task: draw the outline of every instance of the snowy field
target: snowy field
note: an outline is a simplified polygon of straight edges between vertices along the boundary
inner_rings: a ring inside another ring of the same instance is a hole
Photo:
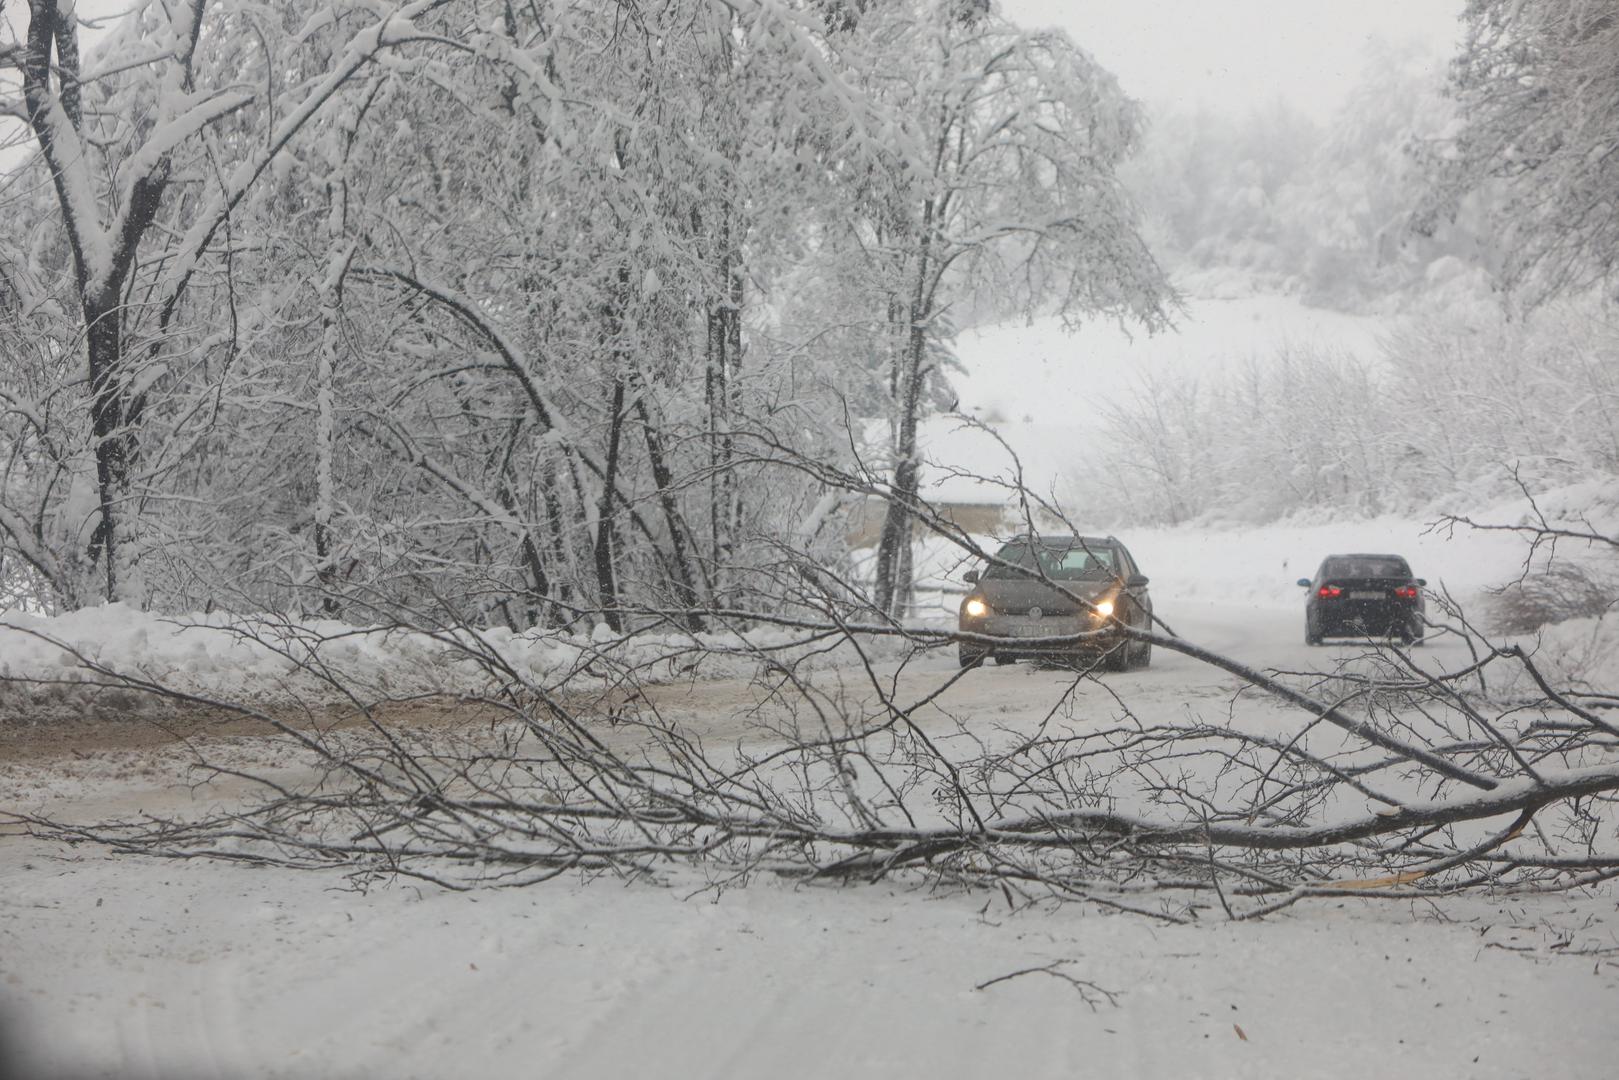
[[[675,871],[663,884],[562,880],[527,889],[450,892],[399,880],[357,891],[342,875],[124,856],[12,834],[0,836],[0,1057],[17,1077],[895,1077],[1359,1077],[1364,1075],[1530,1077],[1610,1077],[1619,1039],[1610,1020],[1619,995],[1619,929],[1613,893],[1478,896],[1439,905],[1352,899],[1308,902],[1258,921],[1231,923],[1214,907],[1184,926],[1072,904],[1010,908],[1001,896],[883,886],[806,887],[767,877],[717,892]],[[1466,594],[1513,571],[1515,550],[1490,538],[1422,539],[1419,523],[1389,521],[1356,526],[1131,536],[1165,620],[1179,633],[1253,664],[1307,671],[1364,646],[1304,647],[1296,578],[1330,547],[1406,550],[1420,574]],[[82,747],[0,767],[0,807],[76,820],[192,811],[241,798],[240,784],[195,785],[188,748],[159,737],[142,746]],[[1071,701],[1072,723],[1106,722],[1123,699],[1140,715],[1265,723],[1268,706],[1237,695],[1235,679],[1162,650],[1149,670],[1106,675]],[[1047,711],[1072,680],[1066,673],[1025,664],[976,670],[928,708],[923,725],[944,734],[960,723],[1014,728]],[[657,693],[667,714],[712,739],[742,738],[753,699],[742,679],[670,683]],[[33,627],[80,639],[105,661],[179,670],[176,642],[128,612],[96,632],[85,614]],[[287,751],[252,735],[197,737],[212,756],[296,774]],[[919,695],[954,670],[951,657],[937,652],[899,677]],[[1441,637],[1421,651],[1438,668],[1466,663],[1461,645]],[[216,646],[192,631],[173,635],[206,672]],[[388,669],[386,646],[356,642],[352,658]],[[428,655],[399,643],[404,668],[423,671]],[[1560,648],[1597,627],[1568,628]]]
[[[1149,336],[1105,321],[1089,321],[1070,333],[1054,317],[994,325],[962,333],[956,349],[965,370],[955,381],[965,410],[987,419],[1073,425],[1087,431],[1098,403],[1129,399],[1145,374],[1169,382],[1202,379],[1252,360],[1267,360],[1283,347],[1326,346],[1370,360],[1378,358],[1378,340],[1395,328],[1392,320],[1315,308],[1281,295],[1249,295],[1244,287],[1226,299],[1211,295],[1207,282],[1197,282],[1201,294],[1189,298],[1173,329]]]

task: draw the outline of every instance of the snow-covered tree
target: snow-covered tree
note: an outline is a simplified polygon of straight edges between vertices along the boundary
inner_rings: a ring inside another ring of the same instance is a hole
[[[146,552],[164,558],[163,544],[142,525],[152,509],[182,494],[172,488],[172,471],[186,467],[174,453],[185,442],[153,443],[153,427],[197,420],[196,374],[212,362],[206,351],[234,346],[238,324],[224,337],[181,333],[195,291],[202,291],[221,260],[230,274],[232,213],[281,152],[348,80],[378,53],[410,33],[411,21],[444,1],[421,0],[382,12],[345,7],[325,9],[310,26],[337,26],[336,46],[315,57],[304,50],[311,28],[273,26],[270,33],[250,36],[258,9],[141,2],[121,17],[91,57],[81,56],[74,8],[51,0],[30,0],[23,40],[0,47],[0,63],[17,68],[21,100],[7,109],[28,123],[54,203],[48,210],[66,253],[58,259],[49,247],[10,248],[5,260],[76,322],[73,340],[49,346],[61,381],[33,388],[45,395],[77,398],[83,415],[78,424],[55,402],[57,460],[43,483],[6,490],[0,528],[18,550],[33,550],[47,532],[86,547],[83,559],[58,546],[49,576],[61,602],[150,599],[139,570]],[[38,203],[21,207],[26,235],[39,237]],[[97,581],[69,580],[69,568],[83,564]],[[27,424],[38,439],[41,411],[33,406]],[[88,513],[80,496],[88,488],[95,494]]]
[[[893,483],[876,559],[876,605],[887,612],[903,605],[908,586],[911,516],[919,488],[917,425],[950,337],[952,307],[990,288],[1023,310],[1050,309],[1069,319],[1105,317],[1139,321],[1152,330],[1164,324],[1167,286],[1136,229],[1136,215],[1115,174],[1139,133],[1140,114],[1109,73],[1059,32],[1027,33],[972,5],[926,1],[877,7],[860,20],[851,49],[863,49],[859,66],[874,97],[891,104],[899,120],[893,140],[898,162],[869,180],[858,227],[878,264],[882,285],[879,297],[891,322],[890,371]]]
[[[1465,13],[1466,38],[1453,66],[1452,84],[1460,109],[1460,125],[1437,153],[1435,186],[1424,216],[1429,228],[1446,218],[1469,193],[1487,185],[1495,190],[1495,218],[1501,232],[1501,284],[1527,306],[1603,284],[1612,296],[1619,261],[1619,85],[1619,4],[1612,0],[1469,0]]]
[[[830,461],[855,452],[842,424],[880,404],[898,436],[897,528],[915,497],[915,420],[944,390],[938,374],[956,307],[996,294],[1015,307],[1161,322],[1163,286],[1113,175],[1139,120],[1110,78],[1062,36],[1022,34],[972,5],[670,0],[517,7],[485,0],[421,0],[390,11],[346,1],[311,14],[247,3],[137,9],[78,74],[69,23],[42,0],[34,40],[55,59],[29,68],[37,175],[50,199],[11,196],[25,227],[0,239],[1,316],[27,331],[26,360],[0,376],[10,472],[0,503],[0,546],[65,606],[113,597],[170,608],[265,607],[339,613],[439,600],[475,621],[625,626],[625,610],[662,605],[692,630],[744,596],[806,523],[827,544],[826,486],[805,470],[756,483],[770,454]],[[882,588],[893,592],[903,535],[890,531]],[[93,374],[80,383],[74,361],[88,327]],[[122,250],[105,282],[92,255]],[[20,43],[0,63],[36,56]]]

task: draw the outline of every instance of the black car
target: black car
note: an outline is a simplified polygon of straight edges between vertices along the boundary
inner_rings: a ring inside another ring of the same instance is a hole
[[[1425,626],[1424,579],[1414,577],[1407,561],[1396,554],[1338,554],[1325,557],[1313,580],[1300,578],[1297,585],[1309,589],[1306,606],[1305,642],[1317,646],[1327,637],[1359,636],[1394,637],[1408,644],[1422,641]]]
[[[1049,658],[1088,662],[1099,660],[1112,671],[1149,665],[1152,643],[1131,641],[1119,631],[1121,625],[1144,630],[1150,628],[1152,605],[1147,589],[1148,582],[1123,544],[1113,537],[1019,537],[1002,546],[982,573],[970,570],[963,578],[975,586],[960,605],[959,629],[1009,640],[992,645],[962,642],[959,647],[960,664],[965,667],[991,656],[1000,664],[1026,658]],[[1082,643],[1038,644],[1024,639],[1066,636],[1094,630],[1108,631]]]

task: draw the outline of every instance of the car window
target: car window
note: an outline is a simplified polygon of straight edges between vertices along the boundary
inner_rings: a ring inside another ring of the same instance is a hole
[[[1404,559],[1389,557],[1332,558],[1323,564],[1321,576],[1331,578],[1407,578],[1411,576],[1410,568]]]
[[[1003,546],[996,554],[998,559],[1035,574],[1042,574],[1053,580],[1075,580],[1088,577],[1111,576],[1115,564],[1115,550],[1110,546],[1095,544],[1089,546],[1063,547],[1045,544],[1031,545],[1025,542],[1016,542]],[[984,573],[984,579],[1003,579],[1022,578],[1028,576],[1010,567],[993,564]]]
[[[1117,551],[1118,570],[1121,575],[1127,577],[1136,575],[1138,571],[1131,555],[1121,546]]]

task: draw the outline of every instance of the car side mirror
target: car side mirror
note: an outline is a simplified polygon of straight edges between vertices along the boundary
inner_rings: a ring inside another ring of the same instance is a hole
[[[977,570],[968,570],[963,575],[963,581],[970,584],[974,584],[978,582],[980,577]]]
[[[1427,583],[1425,579],[1421,578],[1416,578],[1416,584],[1420,587],[1426,587]]]
[[[1308,588],[1311,584],[1311,580],[1307,578],[1299,578],[1296,584],[1300,587]]]
[[[1138,573],[1130,576],[1125,583],[1127,588],[1142,588],[1147,586],[1149,582],[1149,577]]]

